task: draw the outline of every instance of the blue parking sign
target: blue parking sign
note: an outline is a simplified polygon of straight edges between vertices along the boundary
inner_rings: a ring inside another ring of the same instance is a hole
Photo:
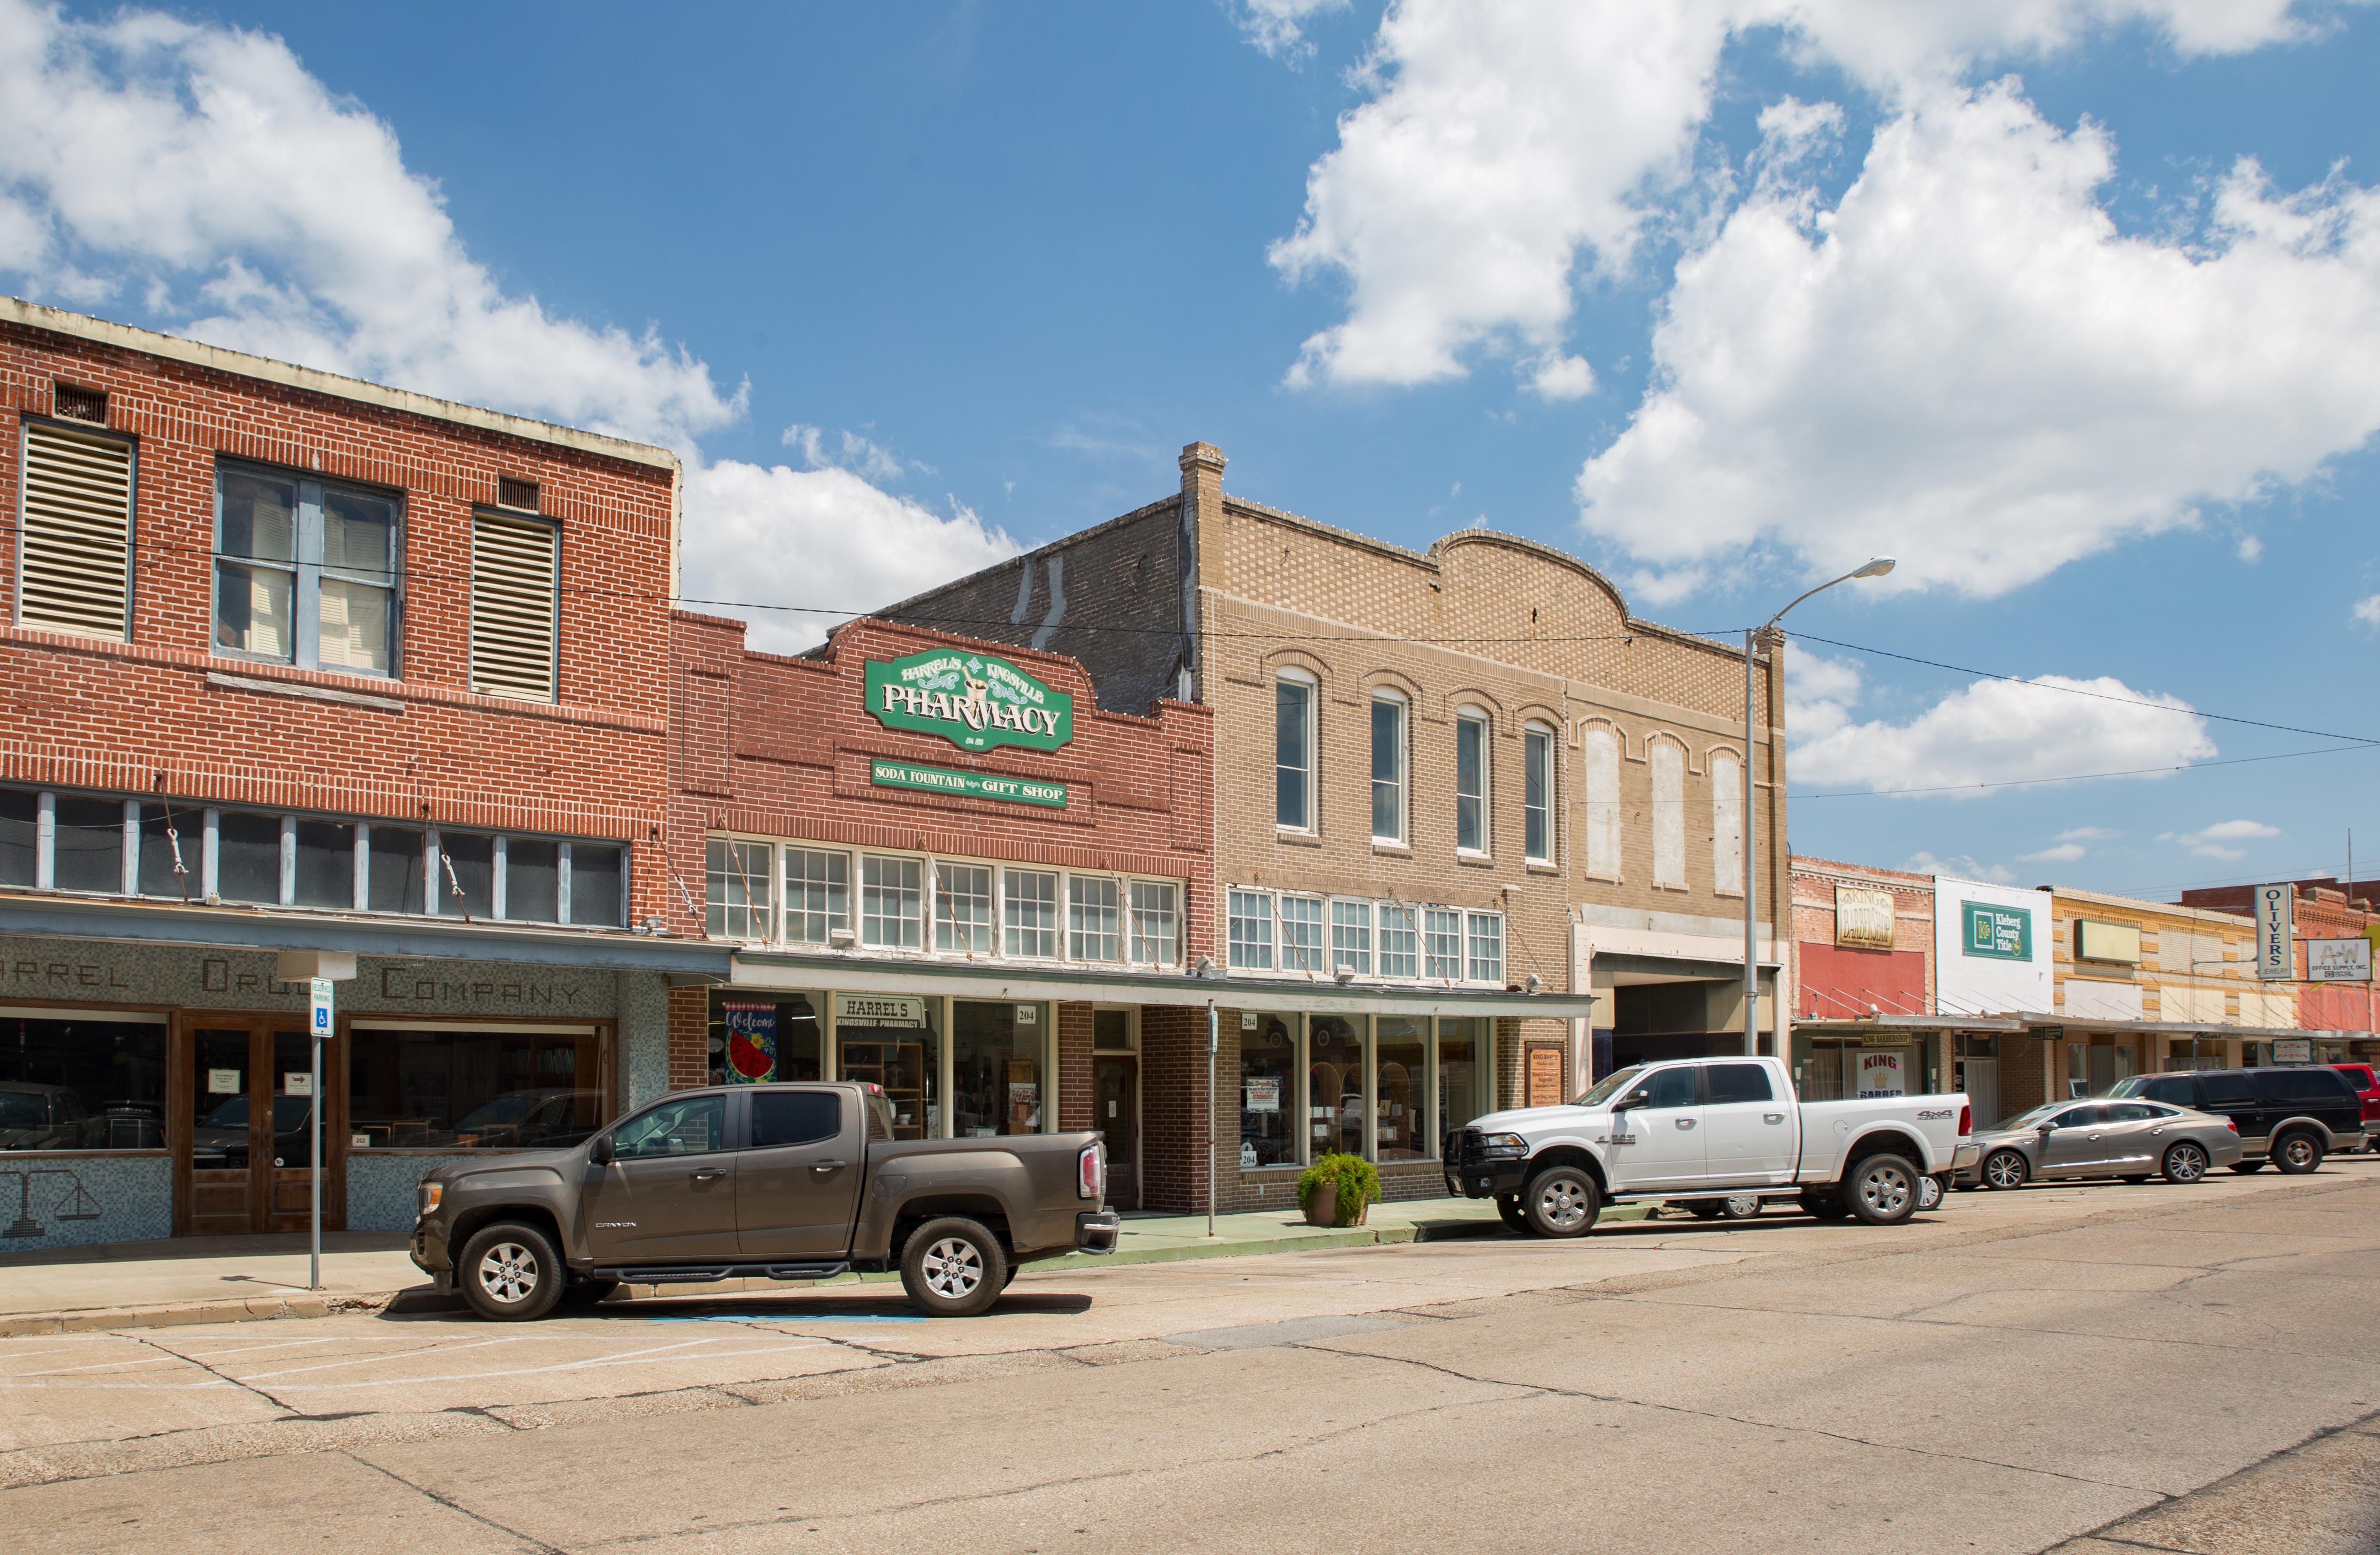
[[[316,977],[310,981],[309,1030],[311,1035],[319,1040],[328,1040],[333,1034],[333,980]]]

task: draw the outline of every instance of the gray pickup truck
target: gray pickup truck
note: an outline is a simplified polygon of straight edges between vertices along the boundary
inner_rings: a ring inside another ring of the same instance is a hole
[[[1104,1205],[1105,1146],[1097,1132],[947,1140],[895,1140],[892,1106],[879,1087],[863,1083],[755,1084],[674,1093],[568,1149],[505,1155],[439,1166],[421,1179],[410,1256],[442,1289],[456,1289],[483,1318],[517,1321],[601,1300],[624,1283],[704,1283],[746,1276],[801,1282],[898,1268],[910,1301],[929,1316],[971,1316],[989,1308],[1020,1264],[1075,1251],[1112,1252],[1119,1221]]]

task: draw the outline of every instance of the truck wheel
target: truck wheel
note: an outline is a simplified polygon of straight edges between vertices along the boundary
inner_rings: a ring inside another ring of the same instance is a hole
[[[1921,1180],[1918,1210],[1929,1212],[1938,1208],[1947,1193],[1943,1177],[1938,1175],[1929,1175]]]
[[[1532,1230],[1542,1237],[1569,1238],[1582,1236],[1591,1229],[1600,1213],[1600,1193],[1592,1176],[1579,1167],[1558,1164],[1539,1172],[1530,1181],[1523,1198],[1524,1213]]]
[[[534,1226],[518,1223],[499,1223],[481,1229],[468,1241],[456,1270],[456,1284],[468,1304],[482,1318],[503,1321],[529,1320],[544,1317],[561,1298],[566,1278],[564,1262],[548,1237]]]
[[[912,1305],[932,1317],[973,1317],[990,1308],[1005,1285],[1009,1261],[999,1240],[983,1224],[967,1217],[949,1216],[929,1221],[911,1234],[903,1250],[901,1268],[904,1288]]]
[[[1533,1236],[1536,1233],[1523,1211],[1519,1195],[1498,1195],[1495,1199],[1499,1219],[1509,1229],[1523,1236]]]
[[[1886,1153],[1864,1157],[1845,1177],[1845,1199],[1852,1214],[1863,1222],[1876,1225],[1900,1224],[1916,1211],[1922,1176],[1913,1164],[1900,1156]]]
[[[2197,1182],[2206,1174],[2210,1159],[2204,1148],[2192,1141],[2185,1140],[2175,1143],[2166,1152],[2162,1161],[2163,1175],[2172,1183],[2186,1185]]]
[[[2321,1165],[2325,1152],[2321,1142],[2309,1133],[2298,1131],[2286,1135],[2272,1147],[2272,1157],[2279,1171],[2286,1175],[2301,1175],[2313,1173]]]
[[[1997,1190],[2011,1189],[2022,1187],[2030,1177],[2030,1167],[2022,1153],[2014,1151],[1998,1151],[1987,1157],[1983,1163],[1981,1175],[1984,1187]]]
[[[1723,1218],[1733,1220],[1756,1218],[1762,1212],[1763,1201],[1756,1194],[1733,1195],[1719,1202],[1719,1212]]]
[[[589,1307],[601,1303],[620,1288],[620,1281],[608,1279],[589,1279],[574,1282],[566,1286],[559,1298],[559,1306],[574,1308]]]

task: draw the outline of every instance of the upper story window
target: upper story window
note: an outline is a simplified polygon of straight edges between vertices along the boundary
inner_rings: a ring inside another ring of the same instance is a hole
[[[1371,706],[1371,794],[1372,835],[1375,841],[1400,844],[1407,841],[1407,704],[1393,692],[1375,692]]]
[[[790,848],[784,850],[784,938],[791,943],[829,945],[832,934],[851,930],[848,853]]]
[[[923,943],[923,864],[920,859],[867,855],[862,860],[861,943],[871,947],[919,949]]]
[[[1685,753],[1682,745],[1666,737],[1655,737],[1649,743],[1649,764],[1651,770],[1653,839],[1653,880],[1656,885],[1682,887],[1686,883],[1683,808]]]
[[[707,842],[708,931],[711,936],[743,941],[764,940],[771,936],[771,890],[772,871],[767,844],[713,838]]]
[[[1314,796],[1316,682],[1303,671],[1283,670],[1276,680],[1276,826],[1303,832],[1315,830]]]
[[[1553,735],[1548,729],[1533,725],[1524,729],[1524,854],[1529,862],[1548,863],[1553,862]]]
[[[1004,871],[1005,922],[1004,943],[1006,955],[1054,958],[1059,955],[1058,911],[1059,875],[1052,872],[1011,869]]]
[[[76,428],[29,420],[23,423],[17,619],[23,625],[91,637],[127,641],[130,621],[136,457],[131,441]]]
[[[1235,969],[1271,970],[1274,964],[1274,934],[1272,897],[1268,893],[1233,890],[1228,893],[1229,966]]]
[[[1460,708],[1456,720],[1456,846],[1460,852],[1485,853],[1488,850],[1486,821],[1488,783],[1488,724],[1487,715],[1475,707]]]
[[[1743,889],[1743,792],[1742,763],[1730,753],[1714,753],[1709,766],[1712,810],[1714,889],[1721,893],[1738,893]]]
[[[382,677],[395,673],[398,615],[397,561],[402,503],[388,492],[226,464],[217,470],[213,644],[223,654]]]
[[[1585,869],[1589,874],[1615,877],[1621,874],[1621,757],[1619,734],[1605,724],[1586,727],[1582,736],[1584,789],[1582,796],[1585,834]]]
[[[1448,983],[1482,982],[1503,984],[1505,924],[1502,913],[1356,898],[1321,898],[1287,891],[1232,889],[1226,893],[1230,970],[1334,975],[1342,970],[1358,976]]]
[[[474,519],[471,583],[471,690],[483,694],[540,702],[557,701],[558,530],[552,523],[481,512]]]
[[[1355,974],[1368,976],[1372,970],[1372,940],[1373,903],[1367,900],[1332,900],[1331,905],[1331,967],[1334,973],[1342,967],[1353,970]]]
[[[989,866],[938,862],[934,869],[936,886],[935,911],[935,949],[988,955],[992,949],[992,871]]]
[[[1179,958],[1179,891],[1173,882],[1134,881],[1131,885],[1132,942],[1131,959],[1137,963],[1170,966]]]
[[[1122,910],[1118,882],[1111,877],[1077,874],[1069,880],[1068,955],[1073,959],[1112,962],[1122,959]]]

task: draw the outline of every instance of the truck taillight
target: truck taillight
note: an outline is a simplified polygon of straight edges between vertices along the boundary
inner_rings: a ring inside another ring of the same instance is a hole
[[[1078,1195],[1083,1199],[1097,1203],[1102,1201],[1104,1190],[1104,1163],[1101,1147],[1095,1143],[1083,1148],[1078,1158]]]
[[[1970,1104],[1962,1103],[1958,1119],[1958,1136],[1962,1139],[1972,1135],[1972,1109]]]

